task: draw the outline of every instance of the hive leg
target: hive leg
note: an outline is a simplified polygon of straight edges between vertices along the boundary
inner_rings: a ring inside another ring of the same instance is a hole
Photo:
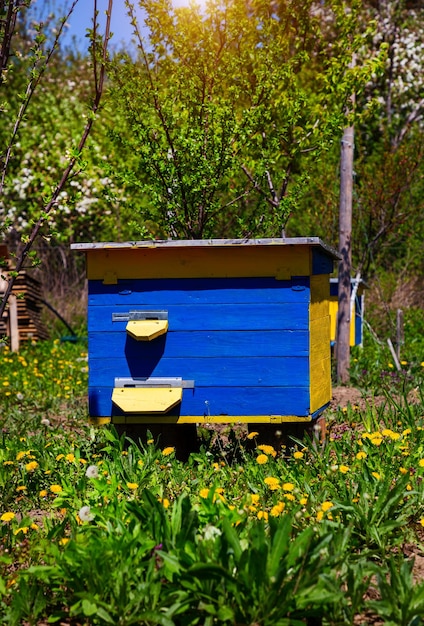
[[[141,442],[144,446],[151,437],[155,444],[162,449],[168,447],[175,447],[175,453],[177,458],[182,461],[186,461],[191,453],[198,451],[199,445],[197,435],[197,429],[195,424],[116,424],[115,427],[119,436],[125,435],[137,443]]]

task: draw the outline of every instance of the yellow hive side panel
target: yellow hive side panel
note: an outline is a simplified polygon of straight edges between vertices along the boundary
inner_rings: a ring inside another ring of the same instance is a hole
[[[330,330],[330,337],[331,341],[335,341],[336,339],[337,317],[338,313],[338,300],[337,296],[331,296],[329,303],[330,311],[330,319],[331,323]],[[350,346],[354,346],[356,337],[355,336],[355,308],[353,305],[351,311],[350,336]]]
[[[329,282],[328,275],[317,275],[310,278],[311,297],[310,308],[310,410],[312,414],[331,400],[331,370],[330,337],[329,292]]]
[[[87,251],[87,277],[91,280],[104,280],[108,283],[112,283],[119,279],[170,278],[250,277],[272,276],[285,281],[293,276],[309,276],[310,264],[308,249],[294,246],[261,246],[259,255],[257,247],[242,246],[219,248],[215,247],[159,248],[160,247],[123,249],[96,249]]]

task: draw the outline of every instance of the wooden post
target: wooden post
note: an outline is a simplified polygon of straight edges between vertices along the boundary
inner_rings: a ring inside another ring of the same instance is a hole
[[[396,324],[396,353],[398,361],[400,361],[400,354],[401,348],[404,342],[404,333],[403,316],[403,312],[401,309],[397,309]]]
[[[12,352],[19,351],[19,338],[18,317],[17,302],[16,295],[11,294],[9,297],[8,306],[9,329],[10,343],[10,348]]]
[[[351,256],[352,210],[353,174],[354,126],[350,126],[345,128],[341,144],[340,177],[339,235],[339,251],[341,258],[338,268],[338,305],[336,351],[337,367],[337,382],[345,383],[349,382],[350,339],[351,307]]]

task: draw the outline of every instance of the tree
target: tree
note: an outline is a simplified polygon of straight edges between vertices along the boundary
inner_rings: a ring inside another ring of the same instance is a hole
[[[81,128],[79,138],[71,145],[58,176],[49,189],[42,190],[38,200],[39,212],[32,225],[30,231],[16,257],[13,271],[9,273],[7,287],[0,304],[0,316],[3,314],[16,277],[30,256],[35,242],[55,210],[65,187],[71,176],[82,163],[82,153],[93,126],[94,119],[99,110],[105,77],[105,67],[107,58],[112,0],[109,0],[109,5],[104,36],[103,38],[99,35],[97,20],[97,0],[94,0],[93,7],[94,15],[91,36],[91,46],[93,77],[93,91],[87,117]],[[59,42],[65,19],[63,19],[50,47],[41,25],[36,25],[34,41],[28,51],[24,66],[27,70],[24,91],[16,98],[19,103],[1,161],[0,199],[3,212],[7,213],[8,208],[4,205],[7,188],[7,175],[12,162],[13,152],[24,126],[24,121],[31,111],[32,99],[39,88]],[[14,37],[17,33],[16,20],[6,19],[1,40],[3,79],[6,71],[14,71],[14,62],[12,57]],[[11,1],[3,3],[0,9],[9,16],[11,6],[16,15],[25,17],[24,10],[31,2],[22,3]],[[6,232],[11,226],[11,217],[5,220],[3,228]],[[78,0],[74,0],[69,12],[72,12]]]
[[[113,59],[111,74],[113,103],[125,112],[128,129],[114,133],[120,146],[133,156],[121,176],[122,183],[138,189],[140,196],[148,198],[141,211],[142,234],[189,238],[224,236],[279,235],[307,189],[308,173],[304,165],[320,156],[339,135],[345,121],[345,105],[350,94],[364,84],[378,64],[378,54],[354,69],[349,67],[352,52],[361,44],[364,33],[357,33],[357,2],[347,4],[338,0],[323,4],[293,0],[245,2],[241,0],[209,0],[203,10],[197,5],[174,9],[170,0],[142,0],[138,3],[145,10],[149,39],[144,41],[131,4],[127,2],[138,42],[139,55],[135,61],[129,54]]]

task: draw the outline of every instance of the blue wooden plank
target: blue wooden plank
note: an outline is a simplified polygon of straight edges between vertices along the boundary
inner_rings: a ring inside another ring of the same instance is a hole
[[[323,274],[332,274],[334,270],[334,258],[327,253],[323,250],[316,247],[312,249],[312,275]]]
[[[171,358],[149,359],[143,360],[138,358],[129,360],[120,355],[113,355],[112,364],[110,359],[89,359],[89,386],[112,386],[115,377],[182,377],[183,379],[194,380],[197,386],[244,386],[255,387],[292,386],[294,381],[298,386],[309,385],[309,361],[308,357],[262,358],[245,358],[241,357],[225,358]]]
[[[168,312],[169,331],[198,330],[307,330],[309,326],[309,308],[303,303],[293,303],[289,305],[278,305],[266,303],[238,305],[228,304],[194,304],[189,306],[169,304],[165,308]],[[112,313],[125,313],[134,307],[113,305],[112,306],[90,307],[88,315],[88,332],[99,331],[105,332],[114,331],[125,331],[126,322],[112,322]],[[134,309],[143,310],[156,310],[141,303]]]
[[[182,415],[196,415],[200,416],[213,415],[228,415],[231,422],[231,416],[244,415],[288,415],[305,416],[309,415],[309,392],[307,388],[300,386],[295,386],[288,388],[281,388],[272,387],[264,389],[237,387],[226,387],[184,389],[182,403],[178,411],[173,412]],[[113,406],[111,400],[112,388],[94,386],[89,389],[89,398],[90,416],[95,417],[108,417],[114,414],[120,414],[119,410]]]
[[[170,332],[149,342],[137,341],[131,337],[123,330],[116,332],[90,332],[89,337],[89,349],[90,359],[102,358],[109,359],[111,368],[113,367],[113,359],[110,355],[125,355],[127,359],[157,359],[163,357],[235,357],[239,356],[249,357],[272,356],[278,357],[291,356],[309,356],[309,334],[307,330],[297,331],[290,330],[276,331],[192,331]]]
[[[221,303],[229,303],[234,304],[250,302],[308,302],[310,297],[309,282],[309,277],[296,277],[289,281],[281,281],[271,278],[188,279],[171,279],[119,280],[117,285],[104,285],[102,281],[89,281],[88,306],[100,306],[113,304],[138,305],[142,302],[147,306],[161,306],[166,304]]]

